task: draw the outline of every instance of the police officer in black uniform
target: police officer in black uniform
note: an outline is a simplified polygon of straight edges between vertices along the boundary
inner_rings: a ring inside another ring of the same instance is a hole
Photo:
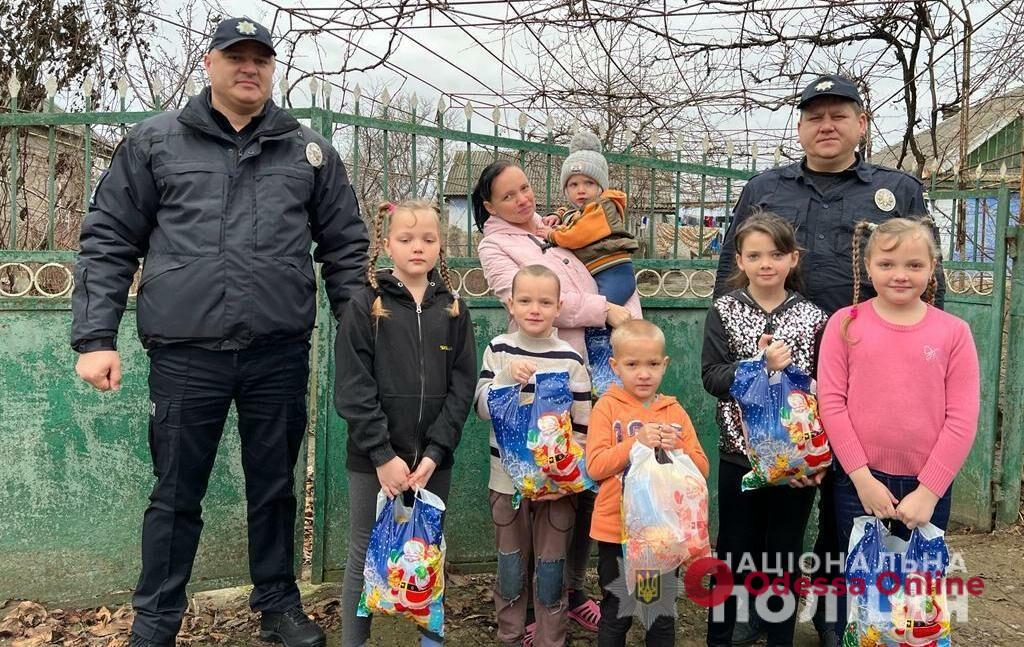
[[[261,613],[261,636],[294,647],[324,646],[324,632],[303,613],[293,570],[296,509],[293,473],[306,425],[309,341],[316,313],[316,277],[309,251],[313,242],[333,311],[337,314],[362,279],[369,239],[341,158],[326,139],[302,125],[270,100],[276,55],[269,30],[254,21],[242,18],[222,21],[213,35],[204,63],[211,84],[179,110],[166,112],[139,123],[120,144],[98,184],[82,229],[73,296],[72,346],[79,354],[77,373],[99,390],[118,390],[122,378],[116,336],[140,257],[146,257],[137,297],[138,334],[150,357],[150,447],[157,481],[144,517],[142,533],[142,570],[133,599],[132,647],[173,646],[186,606],[185,592],[202,529],[201,504],[231,402],[237,408],[247,502],[250,574],[254,585],[249,604]]]
[[[802,91],[799,104],[798,136],[805,155],[800,162],[762,172],[747,182],[734,209],[733,220],[725,236],[716,276],[715,297],[730,291],[728,280],[735,265],[735,231],[755,207],[771,211],[789,220],[794,227],[801,250],[801,269],[806,288],[805,296],[829,314],[853,302],[852,237],[855,224],[861,220],[880,222],[893,217],[919,217],[928,215],[920,180],[906,173],[867,162],[857,149],[866,132],[867,118],[858,89],[850,80],[836,74],[817,78]],[[815,575],[830,580],[842,576],[842,568],[824,569],[847,549],[837,545],[830,471],[821,479],[818,536],[814,551],[823,566]],[[825,606],[820,600],[813,620],[823,646],[839,645],[836,626],[826,621]],[[737,625],[732,644],[755,642],[761,632],[756,619],[749,625]],[[940,263],[936,270],[938,285],[936,304],[941,307],[945,286]],[[861,282],[862,300],[876,296],[869,281]]]

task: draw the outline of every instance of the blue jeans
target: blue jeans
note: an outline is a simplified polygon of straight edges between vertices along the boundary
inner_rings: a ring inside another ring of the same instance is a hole
[[[603,270],[593,275],[597,285],[598,293],[603,296],[610,302],[622,306],[631,298],[636,289],[636,282],[633,265],[631,261],[626,262]]]
[[[849,544],[855,518],[867,514],[862,506],[853,482],[836,460],[832,463],[835,476],[834,497],[838,542],[844,558],[849,549]],[[903,476],[891,475],[872,469],[871,474],[888,488],[897,500],[901,500],[920,485],[916,476]],[[937,501],[931,520],[932,524],[945,531],[948,525],[950,513],[952,486]],[[882,521],[893,535],[905,540],[910,539],[911,531],[903,523],[895,519],[887,519]],[[839,596],[837,602],[837,612],[836,630],[841,636],[846,627],[847,596]]]

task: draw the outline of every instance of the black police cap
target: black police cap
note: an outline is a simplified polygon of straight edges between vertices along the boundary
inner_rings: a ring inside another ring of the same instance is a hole
[[[276,51],[272,42],[270,31],[255,21],[247,17],[224,19],[218,26],[212,37],[208,51],[214,49],[223,50],[241,41],[250,40],[258,42],[268,47],[276,57]]]
[[[824,75],[811,82],[803,91],[797,109],[802,109],[811,101],[822,96],[831,96],[851,100],[863,107],[863,101],[854,83],[847,78],[837,75]]]

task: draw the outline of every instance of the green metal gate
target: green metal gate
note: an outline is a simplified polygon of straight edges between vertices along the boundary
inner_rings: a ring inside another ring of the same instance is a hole
[[[9,218],[8,236],[0,244],[0,512],[0,589],[5,596],[53,601],[110,598],[131,589],[138,571],[140,520],[153,479],[146,438],[146,358],[134,335],[133,298],[120,331],[125,379],[121,393],[97,393],[74,376],[74,353],[68,348],[70,272],[75,251],[56,249],[54,231],[60,227],[53,178],[59,128],[79,126],[84,168],[92,168],[92,124],[131,125],[152,112],[51,113],[0,113],[0,135],[7,135],[9,159],[17,160],[19,139],[9,135],[34,128],[48,140],[46,161],[27,178],[11,163],[7,180],[9,187],[30,180],[42,191],[48,231],[26,249],[24,228],[17,229],[26,205],[15,200],[0,218]],[[978,438],[956,487],[954,518],[982,530],[1015,519],[1019,485],[1024,386],[1020,372],[1024,358],[1024,280],[1019,262],[1014,268],[1009,345],[1006,349],[1006,409],[999,411],[1002,314],[1006,303],[1007,236],[1020,230],[1009,227],[1008,190],[996,192],[999,203],[999,240],[993,260],[946,264],[949,310],[970,322],[982,357],[983,411]],[[646,314],[666,330],[673,362],[666,378],[666,391],[676,394],[692,416],[714,466],[716,453],[713,401],[701,388],[699,360],[704,317],[711,291],[715,261],[709,258],[683,259],[679,228],[673,226],[664,257],[638,261],[638,278]],[[331,395],[333,323],[323,292],[313,344],[309,409],[314,442],[313,581],[338,578],[344,561],[346,479],[344,467],[345,428],[334,411]],[[475,133],[446,128],[441,114],[433,126],[419,120],[397,121],[315,107],[292,111],[329,138],[339,129],[376,129],[385,133],[382,149],[361,150],[357,136],[345,153],[356,182],[368,158],[388,160],[389,136],[412,137],[412,149],[428,140],[466,145],[464,184],[474,173],[474,152],[538,160],[548,187],[540,202],[553,201],[549,178],[566,148],[527,139]],[[623,153],[608,155],[626,190],[644,194],[650,210],[663,201],[676,214],[688,203],[696,213],[725,208],[739,193],[736,185],[758,169],[756,156],[733,169],[733,150],[726,148],[713,167],[706,147],[699,164],[683,163],[680,149],[655,158]],[[205,526],[192,588],[208,588],[247,581],[244,491],[237,435],[228,427],[204,505]],[[471,416],[458,453],[449,529],[452,561],[469,565],[492,560],[492,538],[486,499],[488,460],[486,426]],[[453,259],[452,266],[473,313],[480,349],[506,326],[506,313],[488,291],[474,259]],[[443,194],[453,171],[442,147],[438,168],[430,170],[435,194]],[[657,256],[654,224],[644,231],[648,255]],[[702,218],[693,252],[699,257],[707,252]],[[92,186],[86,173],[75,204],[84,205]],[[933,194],[932,198],[973,196],[977,193]],[[297,469],[299,495],[306,466]]]

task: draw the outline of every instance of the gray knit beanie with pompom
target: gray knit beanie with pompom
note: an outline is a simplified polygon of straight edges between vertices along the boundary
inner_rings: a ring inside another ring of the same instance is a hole
[[[608,164],[601,152],[601,143],[598,137],[589,131],[581,130],[573,136],[569,144],[569,154],[563,163],[561,169],[560,182],[563,192],[570,177],[577,174],[585,175],[595,180],[602,190],[608,188],[609,178]]]

